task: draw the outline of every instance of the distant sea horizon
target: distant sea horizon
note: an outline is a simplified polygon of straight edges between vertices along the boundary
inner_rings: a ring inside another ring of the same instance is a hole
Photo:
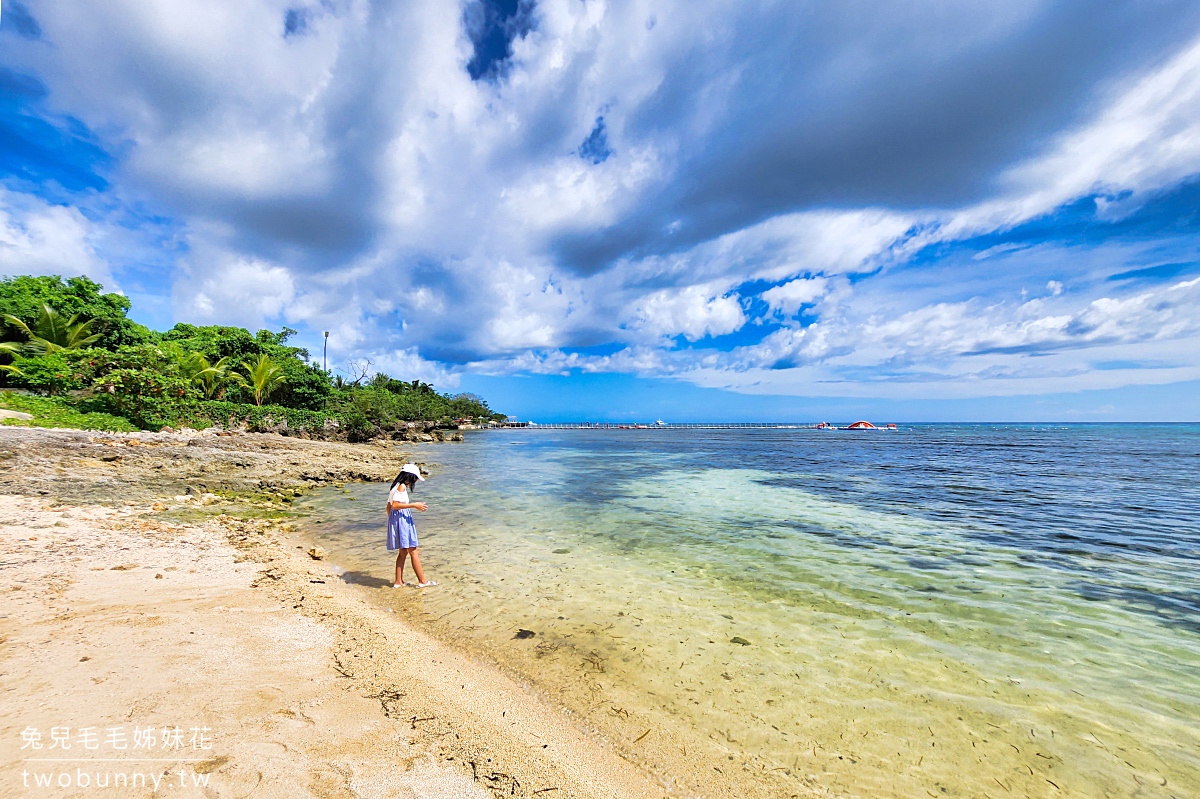
[[[1027,420],[1019,421],[989,420],[911,421],[877,416],[873,418],[856,417],[811,419],[790,421],[773,419],[715,419],[692,420],[682,419],[661,419],[668,427],[674,425],[761,425],[814,426],[823,422],[840,426],[859,421],[868,421],[876,425],[893,424],[911,426],[934,426],[943,425],[966,426],[1026,426],[1049,425],[1087,426],[1129,425],[1170,426],[1200,425],[1200,420],[1147,421],[1141,420]],[[653,425],[660,419],[586,419],[539,417],[534,416],[528,419],[518,417],[517,422],[533,422],[539,425],[581,425],[592,424],[625,425],[633,424]]]

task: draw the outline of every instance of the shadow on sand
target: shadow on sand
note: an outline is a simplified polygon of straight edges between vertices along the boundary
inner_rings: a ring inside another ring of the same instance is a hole
[[[392,581],[383,579],[361,571],[347,571],[340,575],[340,579],[349,584],[365,586],[365,587],[374,588],[392,587]]]

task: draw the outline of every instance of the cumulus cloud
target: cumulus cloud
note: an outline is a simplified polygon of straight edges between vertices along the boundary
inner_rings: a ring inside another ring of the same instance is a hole
[[[633,316],[628,325],[654,336],[682,335],[691,342],[706,336],[718,336],[736,331],[746,322],[737,294],[717,296],[705,286],[690,286],[685,288],[659,291],[649,295],[633,309]]]
[[[820,277],[793,280],[763,292],[761,296],[768,305],[771,311],[785,317],[794,316],[802,306],[810,304],[825,294],[828,284],[828,279]]]
[[[184,265],[181,279],[174,285],[173,295],[178,317],[200,324],[244,325],[253,329],[262,328],[268,319],[285,315],[296,294],[295,283],[286,268],[259,260],[226,255],[214,255],[205,259],[205,269],[193,271]]]
[[[110,290],[119,290],[109,265],[97,255],[93,242],[93,225],[77,208],[52,204],[29,195],[0,190],[0,274],[59,275],[65,277],[84,275],[107,285]]]
[[[723,370],[725,386],[756,390],[767,384],[776,390],[805,381],[812,393],[860,393],[862,387],[887,383],[889,392],[901,384],[924,387],[957,382],[955,393],[971,395],[1044,391],[1050,381],[1075,388],[1120,385],[1122,381],[1165,382],[1200,376],[1200,362],[1190,356],[1200,339],[1200,277],[1120,298],[1100,297],[1073,308],[1054,297],[1017,303],[972,301],[928,305],[893,317],[822,322],[803,328],[786,328],[773,332],[760,343],[718,356],[719,369],[706,365],[684,371],[688,378],[709,386]],[[1088,363],[1123,354],[1125,365],[1098,376]],[[1154,368],[1139,367],[1129,353],[1141,353],[1140,359]]]
[[[614,228],[580,237],[570,252],[585,265],[630,249],[665,244],[663,231],[695,242],[789,211],[825,207],[959,208],[993,196],[996,175],[1094,111],[1098,83],[1136,71],[1186,42],[1196,31],[1196,9],[1173,5],[1153,19],[1120,2],[1098,9],[1053,2],[1031,2],[980,7],[975,4],[935,4],[866,10],[843,5],[835,11],[817,4],[783,6],[689,4],[689,22],[720,34],[692,39],[695,47],[660,87],[654,103],[637,110],[625,132],[644,132],[676,146],[677,181],[645,197],[637,212]]]
[[[1131,344],[1153,339],[1178,339],[1200,333],[1200,278],[1122,298],[1101,297],[1074,311],[1049,308],[1044,300],[1032,300],[1014,307],[1003,304],[986,306],[978,301],[930,306],[884,322],[865,325],[861,331],[864,346],[885,350],[890,356],[915,361],[946,355],[979,355],[991,353],[1046,353],[1064,349],[1098,345]]]
[[[380,354],[372,364],[374,369],[393,376],[401,376],[405,380],[420,380],[435,386],[438,390],[445,391],[459,387],[460,375],[447,369],[443,364],[423,358],[414,347]]]
[[[665,0],[619,3],[542,0],[501,19],[490,2],[213,0],[205,5],[83,0],[23,5],[37,36],[3,32],[3,64],[44,84],[47,113],[81,121],[113,156],[111,200],[177,218],[184,252],[172,269],[175,314],[188,321],[294,325],[331,333],[339,361],[357,354],[447,384],[462,370],[556,372],[580,369],[675,375],[746,390],[752,385],[802,392],[813,380],[864,380],[860,367],[962,382],[1014,381],[1041,368],[1012,362],[1026,353],[1159,344],[1193,335],[1177,293],[1098,293],[1067,264],[1027,285],[1042,298],[1015,304],[997,296],[1005,263],[1036,242],[989,240],[933,288],[923,268],[972,237],[995,235],[1096,194],[1101,220],[1127,216],[1149,197],[1200,173],[1200,6],[1182,0],[1085,6],[1048,0],[1004,4],[948,3],[877,8],[809,3],[784,5]],[[112,278],[78,209],[36,203],[0,219],[0,270],[71,269]],[[763,340],[725,352],[707,348],[709,339],[755,333]],[[872,281],[893,287],[884,300],[872,294]],[[1086,367],[1055,365],[1060,378]],[[600,344],[616,353],[580,354]]]

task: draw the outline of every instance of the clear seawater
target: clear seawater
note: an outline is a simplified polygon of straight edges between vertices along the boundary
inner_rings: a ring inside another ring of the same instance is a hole
[[[425,569],[442,584],[434,590],[390,589],[392,558],[384,548],[384,486],[363,484],[323,490],[302,503],[306,524],[365,593],[462,648],[499,664],[685,794],[706,792],[704,774],[747,795],[940,796],[1200,797],[1200,425],[916,425],[893,431],[746,430],[480,431],[461,443],[407,447],[433,474],[413,495],[431,505],[418,519]]]

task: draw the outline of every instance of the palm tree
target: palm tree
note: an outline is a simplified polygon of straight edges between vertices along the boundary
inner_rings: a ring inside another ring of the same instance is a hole
[[[4,342],[0,344],[0,352],[9,354],[15,357],[20,353],[21,345],[14,342]],[[19,368],[14,365],[8,364],[0,364],[0,371],[2,371],[17,375],[23,374]]]
[[[93,333],[92,329],[96,321],[92,319],[81,321],[78,314],[66,318],[48,304],[43,304],[39,312],[32,329],[22,320],[12,315],[5,315],[5,320],[26,335],[29,340],[23,349],[38,354],[48,354],[60,350],[81,349],[100,339],[100,333]]]
[[[184,374],[190,381],[199,385],[205,394],[205,398],[211,400],[222,388],[224,383],[230,380],[244,383],[244,379],[235,372],[230,371],[229,356],[220,358],[216,363],[210,363],[202,353],[190,353],[182,359],[181,367]]]
[[[253,366],[243,365],[254,393],[256,404],[261,407],[263,401],[275,390],[286,382],[286,378],[280,365],[276,363],[266,354],[261,354]]]

